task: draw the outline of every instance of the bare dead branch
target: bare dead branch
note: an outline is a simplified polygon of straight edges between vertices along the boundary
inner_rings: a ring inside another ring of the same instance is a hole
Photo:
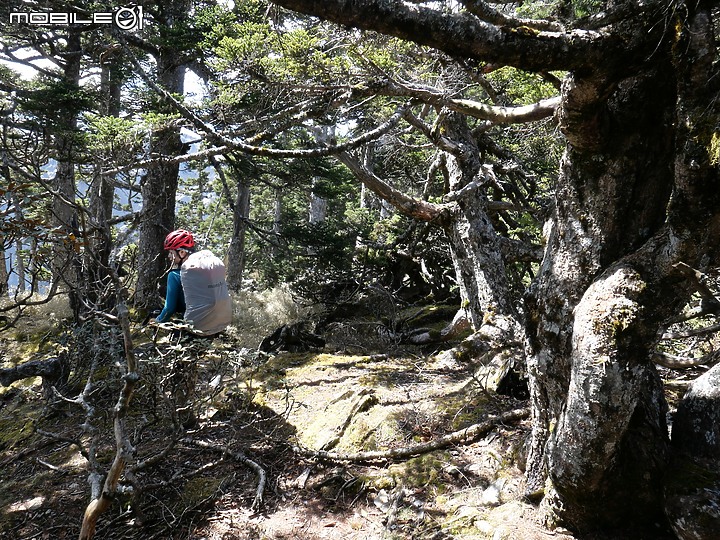
[[[433,332],[428,329],[421,329],[413,332],[408,336],[407,341],[412,344],[417,345],[425,345],[433,343],[444,342],[454,339],[464,332],[471,328],[471,321],[470,316],[466,309],[460,308],[454,316],[452,321],[439,332]]]
[[[365,462],[390,461],[409,458],[460,444],[470,444],[480,438],[499,425],[515,422],[528,418],[530,414],[530,408],[522,408],[512,410],[493,416],[482,422],[444,436],[438,439],[406,447],[377,451],[360,452],[352,454],[346,454],[335,452],[317,451],[296,446],[293,447],[293,451],[305,457],[329,461],[350,462],[358,463]]]
[[[666,328],[674,324],[684,322],[702,317],[708,315],[720,315],[720,302],[708,285],[709,279],[706,275],[682,262],[673,266],[676,272],[686,278],[690,283],[690,287],[699,293],[701,298],[700,304],[692,308],[686,310],[666,323]],[[720,330],[720,325],[707,326],[707,327],[671,333],[665,332],[660,339],[663,340],[680,339],[714,332]]]
[[[720,331],[720,324],[716,324],[708,326],[687,330],[663,334],[660,340],[670,340],[681,339],[709,334],[714,333]]]
[[[465,6],[468,11],[484,21],[501,26],[518,28],[525,27],[543,31],[562,32],[564,29],[563,25],[555,21],[545,20],[528,19],[512,17],[497,10],[482,0],[461,0],[461,4]]]
[[[392,80],[388,80],[370,87],[373,93],[377,94],[400,97],[409,97],[425,103],[439,107],[443,107],[468,116],[489,122],[491,125],[500,124],[514,124],[532,122],[553,116],[560,102],[560,96],[544,99],[534,104],[518,106],[500,106],[490,105],[474,100],[453,98],[432,88],[421,86],[412,86]]]
[[[67,366],[60,357],[54,357],[43,360],[33,360],[11,368],[0,369],[0,384],[3,386],[8,386],[16,381],[31,377],[41,376],[43,380],[43,387],[47,390],[63,382],[67,378],[68,372]],[[49,394],[53,394],[50,390]]]
[[[709,279],[706,275],[684,263],[680,262],[673,267],[688,278],[701,296],[705,308],[707,313],[711,313],[720,314],[720,301],[715,296],[714,292],[709,288],[708,283]]]
[[[55,280],[47,294],[44,298],[37,300],[30,300],[33,296],[32,287],[30,292],[25,293],[23,297],[16,296],[12,303],[0,307],[0,313],[12,311],[20,307],[26,307],[44,305],[51,301],[60,292],[58,291],[60,282]]]
[[[144,167],[159,163],[179,163],[194,160],[212,155],[219,155],[233,151],[237,151],[253,155],[282,159],[289,158],[299,158],[322,157],[333,155],[360,147],[370,141],[375,140],[397,125],[403,117],[407,105],[400,105],[396,111],[384,124],[344,143],[299,150],[287,150],[253,145],[244,140],[228,136],[216,130],[168,92],[153,81],[144,71],[138,60],[127,50],[128,56],[133,63],[138,74],[150,88],[174,107],[179,113],[207,136],[216,146],[201,153],[196,153],[170,158],[161,156],[125,167],[103,171],[104,175],[110,175],[136,168]]]
[[[133,449],[125,432],[125,418],[136,385],[139,379],[137,368],[137,360],[135,356],[132,337],[130,332],[129,311],[125,302],[125,290],[121,285],[120,280],[116,273],[112,271],[112,276],[117,288],[118,303],[116,309],[122,332],[125,350],[126,370],[123,386],[114,409],[114,429],[116,448],[116,454],[105,479],[101,494],[90,502],[85,511],[82,525],[79,536],[79,540],[90,540],[95,536],[96,525],[100,515],[108,509],[126,464],[131,457]]]

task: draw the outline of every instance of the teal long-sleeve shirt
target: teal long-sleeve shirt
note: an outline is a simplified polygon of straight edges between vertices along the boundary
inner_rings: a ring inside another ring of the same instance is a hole
[[[156,318],[157,322],[166,322],[173,314],[177,313],[184,314],[186,307],[184,295],[181,280],[181,274],[179,269],[173,269],[168,273],[167,282],[165,305],[162,311]]]

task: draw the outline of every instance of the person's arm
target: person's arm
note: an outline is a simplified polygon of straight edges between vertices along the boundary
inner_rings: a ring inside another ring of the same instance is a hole
[[[156,319],[156,322],[160,323],[165,322],[177,311],[180,304],[182,293],[181,277],[179,272],[172,271],[168,274],[167,283],[165,305],[163,309]]]

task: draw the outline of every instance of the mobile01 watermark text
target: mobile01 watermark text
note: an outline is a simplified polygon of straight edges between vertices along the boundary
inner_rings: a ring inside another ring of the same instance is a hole
[[[26,24],[34,26],[77,25],[114,25],[121,30],[127,31],[143,28],[143,11],[141,6],[119,7],[110,12],[81,13],[73,12],[14,12],[10,14],[10,24]]]

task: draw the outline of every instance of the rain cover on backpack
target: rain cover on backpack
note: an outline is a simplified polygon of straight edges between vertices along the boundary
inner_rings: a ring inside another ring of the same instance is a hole
[[[186,308],[184,318],[194,329],[199,334],[214,334],[224,330],[231,321],[232,315],[232,307],[226,281],[225,267],[222,261],[209,250],[203,250],[189,255],[181,267],[181,280],[185,298]]]

